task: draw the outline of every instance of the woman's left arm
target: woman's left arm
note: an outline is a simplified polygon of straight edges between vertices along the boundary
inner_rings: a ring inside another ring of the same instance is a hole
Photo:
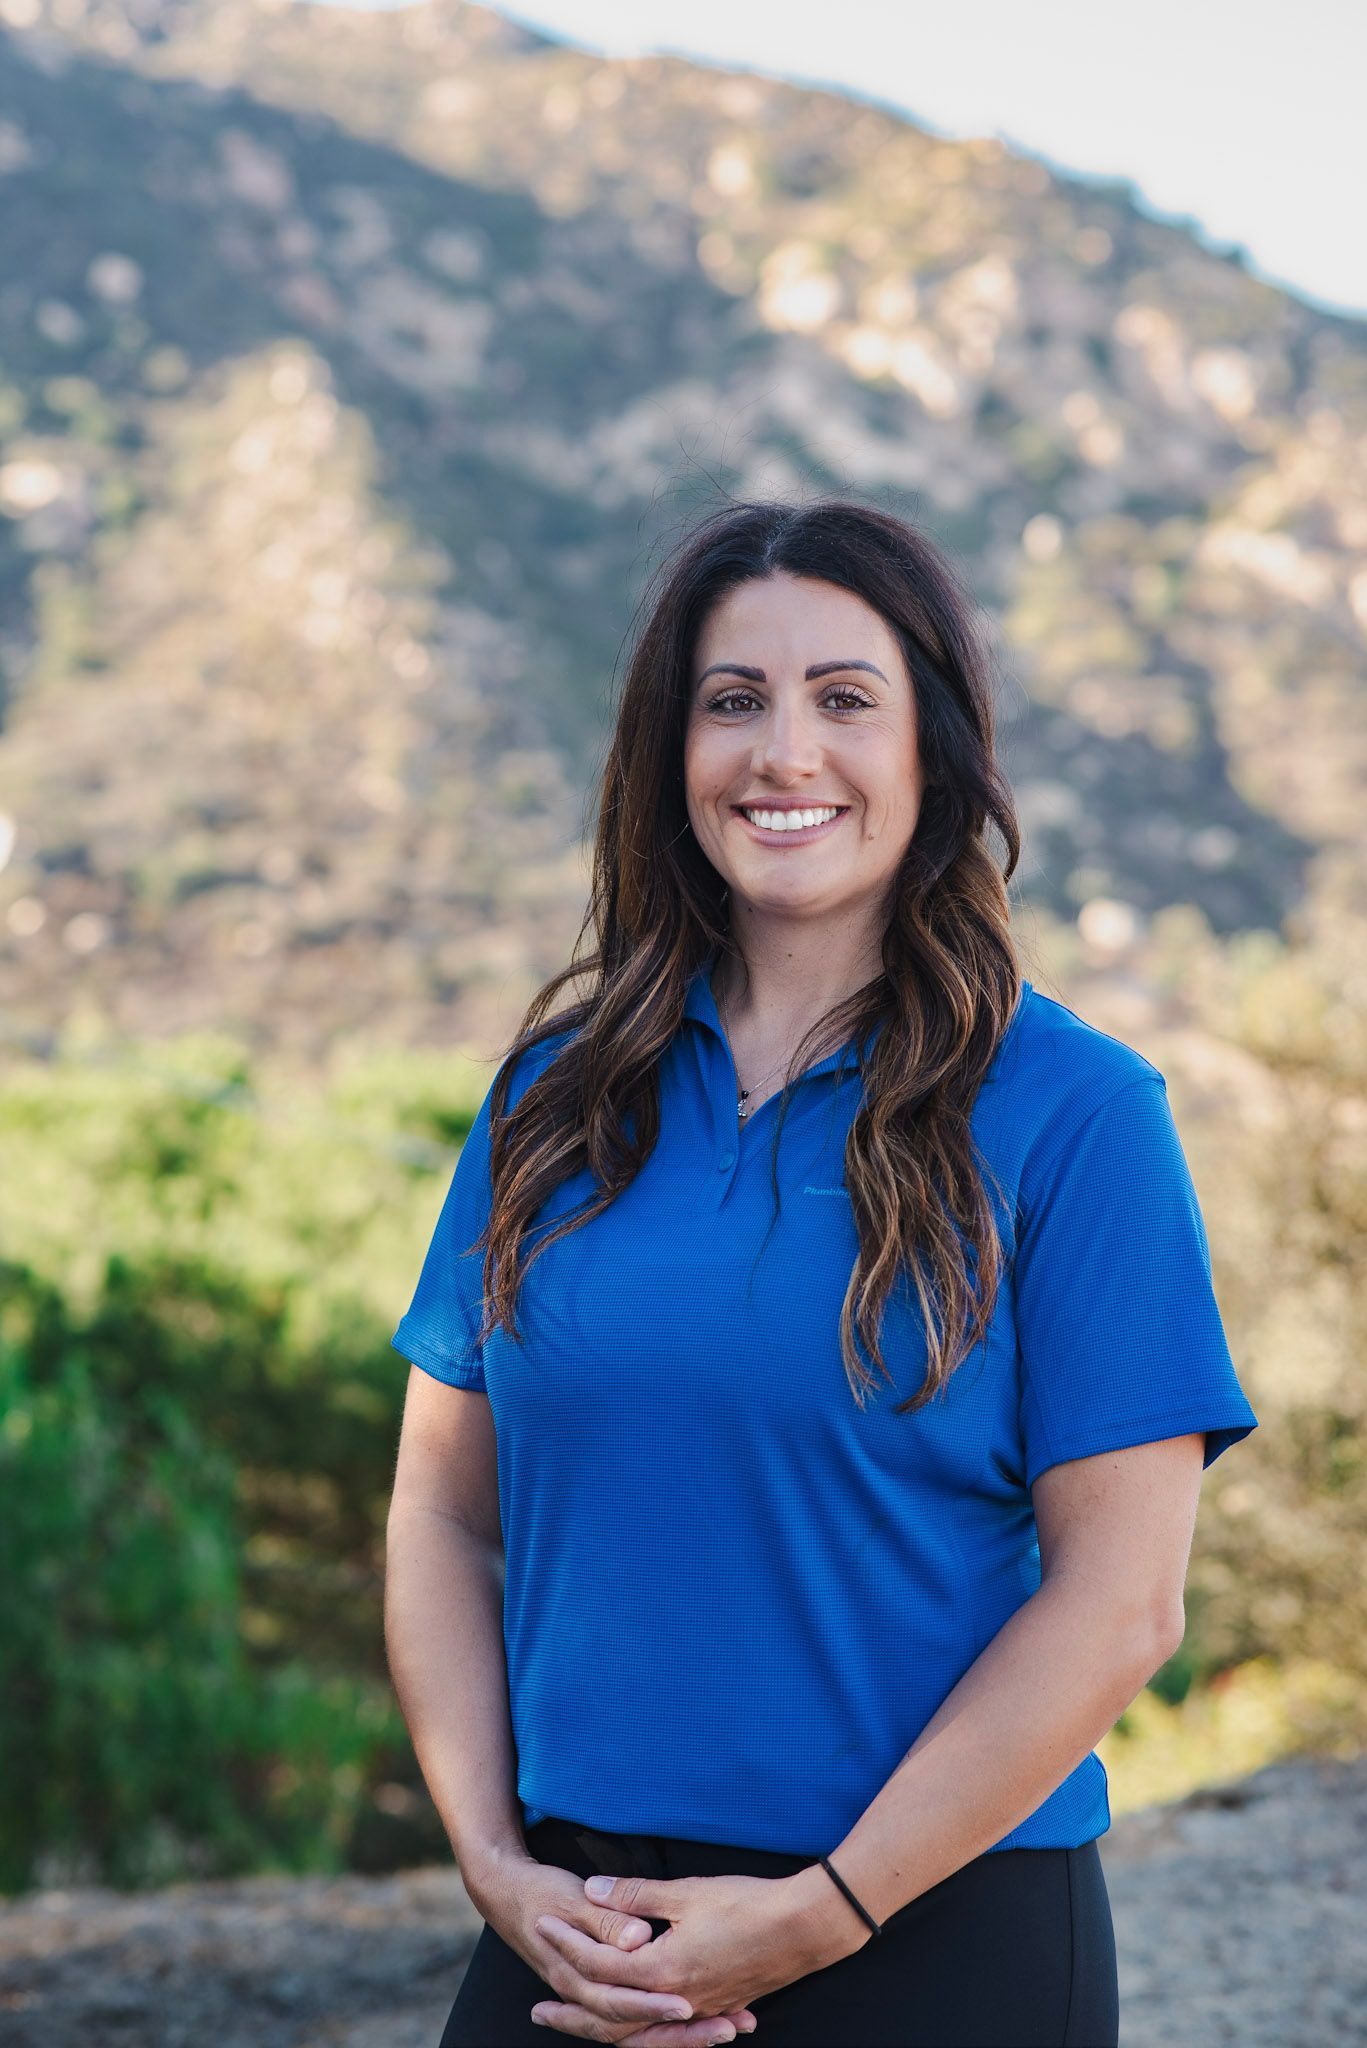
[[[1055,1464],[1039,1475],[1032,1490],[1041,1554],[1041,1586],[1006,1622],[939,1707],[898,1767],[840,1844],[826,1853],[844,1880],[879,1923],[1007,1835],[1034,1811],[1096,1745],[1183,1639],[1183,1592],[1203,1472],[1204,1431]],[[796,1922],[816,1946],[832,1945],[832,1960],[873,1936],[818,1863],[788,1879]]]

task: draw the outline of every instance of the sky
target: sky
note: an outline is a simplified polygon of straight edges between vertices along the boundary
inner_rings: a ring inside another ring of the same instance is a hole
[[[602,55],[667,52],[707,63],[836,88],[898,108],[934,133],[958,139],[993,136],[1065,173],[1133,181],[1136,203],[1160,217],[1186,221],[1212,247],[1244,249],[1251,271],[1327,311],[1367,317],[1367,123],[1361,106],[1367,70],[1367,4],[1354,0],[1122,0],[829,0],[821,6],[798,0],[520,0],[491,10]],[[312,0],[395,12],[411,0]]]

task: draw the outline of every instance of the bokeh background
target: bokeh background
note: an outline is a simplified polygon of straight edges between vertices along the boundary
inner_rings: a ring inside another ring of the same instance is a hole
[[[300,0],[0,0],[0,1886],[163,1885],[190,1875],[375,1871],[447,1857],[383,1664],[383,1532],[405,1375],[391,1336],[493,1060],[540,981],[565,963],[584,907],[593,779],[624,637],[649,568],[717,494],[856,491],[922,520],[961,559],[1001,649],[1003,752],[1018,796],[1026,855],[1011,888],[1024,971],[1159,1064],[1205,1211],[1228,1336],[1261,1428],[1207,1475],[1188,1587],[1186,1641],[1103,1743],[1117,1815],[1299,1754],[1360,1756],[1367,1728],[1367,335],[1349,191],[1303,188],[1313,279],[1267,272],[1192,216],[1162,215],[1129,177],[1082,175],[1000,135],[944,133],[916,111],[917,72],[903,50],[878,100],[769,17],[769,66],[577,43],[485,7],[300,5]],[[1265,105],[1211,97],[1209,157],[1236,142],[1283,199],[1297,151],[1275,119],[1289,80],[1267,72]],[[1302,37],[1328,82],[1349,75],[1350,9]],[[1224,58],[1258,9],[1222,11]],[[1122,47],[1077,83],[1125,82]]]

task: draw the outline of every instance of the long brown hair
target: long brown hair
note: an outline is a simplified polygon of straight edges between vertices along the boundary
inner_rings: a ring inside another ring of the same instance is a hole
[[[860,595],[896,634],[914,684],[919,751],[927,782],[916,828],[891,887],[880,975],[814,1022],[789,1062],[774,1137],[774,1160],[792,1083],[824,1045],[856,1040],[863,1095],[847,1136],[844,1170],[860,1244],[838,1324],[842,1358],[857,1402],[875,1382],[856,1352],[856,1336],[887,1378],[878,1335],[886,1300],[900,1272],[911,1274],[927,1332],[928,1368],[920,1389],[894,1412],[914,1412],[936,1393],[986,1330],[998,1292],[1002,1252],[969,1127],[972,1104],[1021,993],[1006,888],[1020,855],[1013,796],[994,756],[994,673],[984,621],[947,557],[921,529],[889,512],[841,496],[808,503],[726,501],[697,522],[646,586],[600,784],[590,898],[571,964],[550,978],[529,1004],[492,1089],[491,1212],[478,1244],[485,1246],[485,1338],[499,1325],[520,1342],[515,1308],[524,1271],[549,1244],[603,1212],[646,1162],[659,1134],[659,1059],[681,1024],[688,983],[714,948],[744,967],[729,929],[725,883],[699,847],[686,812],[683,765],[695,640],[711,607],[736,585],[778,571],[827,581]],[[556,1186],[587,1167],[598,1189],[526,1252],[523,1235]],[[507,1098],[518,1057],[561,1032],[569,1037],[508,1113]],[[548,1015],[559,990],[586,975],[589,991],[570,1007]],[[994,862],[983,837],[990,821],[1005,842],[1005,867]]]

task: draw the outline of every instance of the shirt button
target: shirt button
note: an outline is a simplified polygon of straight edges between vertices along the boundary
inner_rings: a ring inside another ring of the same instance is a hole
[[[733,1153],[728,1152],[722,1155],[718,1163],[718,1170],[724,1172],[730,1170],[735,1162]]]

